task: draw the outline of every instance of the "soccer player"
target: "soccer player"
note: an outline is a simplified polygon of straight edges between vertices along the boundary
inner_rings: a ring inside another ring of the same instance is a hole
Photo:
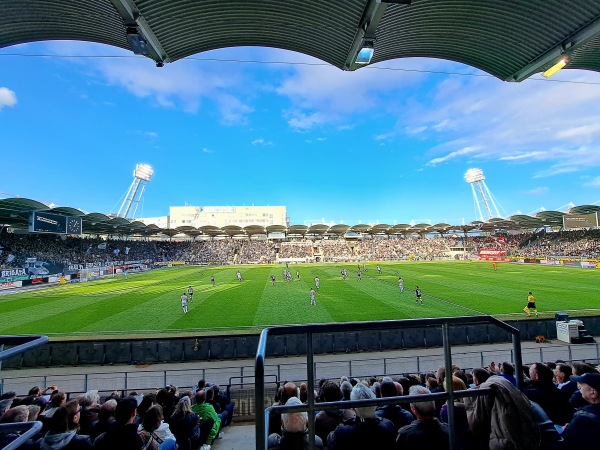
[[[301,280],[300,275],[298,269],[296,272],[297,280],[299,281]]]
[[[188,312],[188,298],[185,292],[181,295],[180,299],[184,314],[187,314]]]
[[[316,298],[315,300],[316,293],[314,289],[312,287],[310,290],[310,305],[316,305]]]
[[[381,274],[381,268],[379,264],[378,263],[376,267],[378,274],[382,275]]]
[[[242,276],[240,270],[237,270],[237,271],[236,275],[239,282],[242,282],[243,281]]]
[[[213,275],[211,275],[210,279],[211,281],[211,283],[214,287],[215,285],[215,276]]]
[[[193,298],[194,290],[192,286],[189,286],[187,292],[188,290],[188,298],[190,303],[193,302]]]
[[[416,300],[416,304],[420,302],[422,305],[423,303],[422,296],[422,292],[420,288],[417,285],[415,290]]]
[[[317,290],[320,290],[320,280],[318,276],[316,277],[315,278],[315,286]]]
[[[527,316],[531,316],[530,311],[533,310],[535,314],[535,316],[538,316],[538,311],[536,307],[536,300],[531,291],[528,293],[527,302],[527,306],[523,309]]]
[[[496,271],[497,269],[497,263],[495,262],[493,262],[493,270]]]
[[[358,270],[357,273],[357,280],[360,281],[362,280],[362,275],[360,270]]]
[[[271,275],[270,277],[272,285],[275,286],[276,282],[276,279],[274,275]]]
[[[398,287],[399,285],[400,292],[404,292],[404,282],[402,277],[399,277],[398,282]]]
[[[129,273],[127,269],[126,268],[123,272],[125,279],[129,279],[128,278]]]

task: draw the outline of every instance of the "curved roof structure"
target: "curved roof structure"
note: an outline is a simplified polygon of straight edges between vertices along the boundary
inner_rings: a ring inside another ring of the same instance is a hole
[[[304,225],[272,225],[265,227],[258,225],[251,225],[243,228],[235,225],[221,227],[206,225],[198,227],[184,226],[168,229],[161,228],[154,224],[146,225],[139,221],[132,221],[99,213],[87,213],[72,207],[50,207],[34,200],[22,198],[0,199],[0,227],[7,225],[17,230],[27,230],[31,213],[38,211],[81,217],[83,234],[122,235],[137,235],[146,236],[163,234],[171,237],[181,234],[194,238],[201,236],[213,237],[248,237],[276,233],[298,236],[343,236],[348,232],[362,234],[390,236],[397,235],[423,235],[437,233],[443,234],[455,231],[466,233],[473,231],[484,231],[488,232],[514,230],[523,230],[562,226],[564,215],[600,213],[600,206],[586,205],[572,207],[568,212],[554,211],[543,211],[532,216],[520,214],[506,218],[494,218],[485,222],[475,221],[468,224],[456,225],[441,223],[433,225],[422,223],[413,225],[405,224],[390,225],[386,224],[357,224],[353,226],[342,224],[328,225],[324,224]]]
[[[259,46],[286,49],[313,56],[343,70],[357,70],[356,57],[362,46],[371,46],[374,50],[371,62],[375,63],[399,58],[416,57],[438,58],[460,62],[483,70],[502,80],[520,81],[555,64],[560,57],[568,56],[568,68],[600,71],[600,2],[588,0],[510,0],[345,0],[341,1],[299,0],[67,0],[3,0],[0,18],[0,48],[28,42],[51,40],[75,40],[96,42],[122,48],[151,58],[159,65],[218,48],[238,46]]]

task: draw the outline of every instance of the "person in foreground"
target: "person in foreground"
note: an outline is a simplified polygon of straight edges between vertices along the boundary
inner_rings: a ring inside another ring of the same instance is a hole
[[[562,435],[568,449],[573,450],[589,450],[596,448],[600,445],[600,373],[587,373],[580,376],[570,376],[571,380],[577,382],[582,396],[589,404],[576,410],[571,421],[565,428]]]

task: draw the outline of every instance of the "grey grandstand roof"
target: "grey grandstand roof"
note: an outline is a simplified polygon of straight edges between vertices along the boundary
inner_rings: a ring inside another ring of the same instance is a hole
[[[308,230],[308,226],[304,225],[292,225],[288,227],[287,231],[288,235],[305,235]]]
[[[444,223],[433,225],[422,223],[414,225],[402,224],[391,226],[387,224],[359,224],[352,226],[341,224],[332,225],[316,224],[309,227],[305,225],[292,225],[288,227],[281,225],[271,225],[267,227],[256,225],[241,227],[233,225],[221,227],[207,225],[196,228],[192,226],[182,226],[170,229],[163,229],[154,224],[146,225],[140,221],[133,221],[100,213],[85,213],[78,209],[70,207],[50,207],[38,201],[22,198],[0,199],[0,228],[5,224],[16,230],[27,230],[31,213],[38,211],[81,217],[83,234],[121,235],[141,235],[145,236],[163,234],[171,237],[179,234],[183,234],[195,238],[201,235],[210,237],[225,236],[249,237],[260,234],[284,233],[288,235],[341,236],[348,232],[372,234],[403,235],[437,233],[447,233],[454,230],[465,232],[476,230],[488,231],[507,230],[535,229],[547,226],[563,226],[563,216],[571,214],[587,214],[600,212],[600,206],[586,205],[572,207],[567,213],[559,211],[542,211],[533,216],[519,214],[506,218],[494,218],[485,222],[475,221],[465,225],[452,225]]]
[[[588,214],[596,212],[600,212],[600,206],[594,205],[584,205],[580,206],[576,206],[571,208],[568,212],[571,214]]]
[[[250,225],[252,226],[248,226],[244,227],[244,229],[245,233],[249,236],[260,234],[266,234],[266,230],[263,226],[255,225]]]
[[[456,61],[478,68],[503,80],[519,81],[552,65],[563,55],[569,56],[568,68],[600,71],[600,3],[596,0],[411,0],[285,0],[3,0],[0,18],[0,48],[28,42],[51,40],[76,40],[103,43],[143,54],[162,64],[214,49],[238,46],[258,46],[282,48],[314,56],[340,69],[353,70],[359,67],[355,62],[358,51],[366,44],[374,47],[373,63],[399,58],[426,57]]]

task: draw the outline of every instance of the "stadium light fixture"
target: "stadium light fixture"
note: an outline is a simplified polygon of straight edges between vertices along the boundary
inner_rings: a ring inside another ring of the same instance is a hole
[[[153,174],[153,170],[151,166],[147,164],[137,164],[134,173],[134,177],[138,179],[146,181],[150,181],[151,178]]]
[[[543,73],[542,76],[545,78],[549,78],[562,69],[568,64],[568,58],[564,58],[560,59],[557,63]]]
[[[370,63],[374,53],[374,41],[365,41],[362,47],[358,53],[355,62],[357,64],[366,65]]]
[[[134,54],[139,55],[149,56],[149,52],[147,44],[143,36],[138,31],[137,27],[132,26],[127,28],[126,33],[127,40]]]

